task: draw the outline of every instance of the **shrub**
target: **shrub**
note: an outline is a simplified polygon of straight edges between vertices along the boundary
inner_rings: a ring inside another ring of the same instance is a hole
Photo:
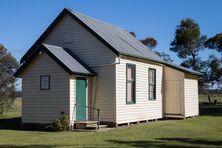
[[[55,131],[68,131],[70,128],[69,122],[69,118],[67,114],[65,112],[61,112],[60,115],[60,116],[58,119],[54,120],[53,124],[52,122],[52,130]]]

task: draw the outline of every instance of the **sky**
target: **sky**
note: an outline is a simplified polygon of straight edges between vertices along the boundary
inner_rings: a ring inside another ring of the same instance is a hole
[[[19,1],[11,0],[1,0],[0,11],[0,42],[19,60],[38,38],[56,17],[65,7],[100,20],[126,29],[130,31],[136,32],[138,38],[142,39],[148,36],[153,37],[159,42],[156,50],[165,52],[171,56],[175,63],[179,64],[182,60],[177,57],[177,55],[169,50],[171,41],[173,41],[176,27],[182,18],[192,18],[198,23],[201,29],[201,34],[210,37],[218,33],[222,32],[222,13],[221,8],[222,4],[222,0],[145,0],[71,0],[17,0]],[[207,57],[211,54],[215,54],[219,57],[219,53],[212,50],[203,50],[200,55],[203,59]]]

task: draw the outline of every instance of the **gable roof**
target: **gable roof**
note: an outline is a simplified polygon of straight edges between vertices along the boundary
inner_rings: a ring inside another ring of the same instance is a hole
[[[120,54],[125,55],[129,55],[137,57],[141,57],[155,61],[163,61],[160,57],[151,50],[149,49],[142,43],[129,33],[128,31],[118,27],[108,24],[105,23],[92,18],[81,14],[76,12],[71,11],[73,15],[80,19],[80,20],[95,32],[101,37],[110,45]]]
[[[88,75],[91,76],[95,75],[95,72],[92,70],[77,57],[67,49],[62,48],[62,47],[51,45],[46,44],[42,44],[32,55],[32,57],[30,57],[28,61],[21,65],[14,75],[16,76],[20,76],[19,75],[23,70],[31,61],[39,52],[44,51],[67,72],[70,74]]]
[[[40,37],[21,59],[21,63],[23,62],[31,56],[36,47],[38,47],[42,42],[46,36],[56,25],[61,18],[66,14],[70,16],[87,30],[99,40],[103,43],[118,56],[121,55],[131,56],[134,57],[148,60],[154,62],[160,63],[182,71],[185,72],[196,75],[202,75],[201,73],[185,68],[175,64],[170,63],[165,61],[156,54],[151,50],[149,49],[133,36],[126,30],[123,29],[100,21],[84,15],[65,8],[58,16],[53,22]]]

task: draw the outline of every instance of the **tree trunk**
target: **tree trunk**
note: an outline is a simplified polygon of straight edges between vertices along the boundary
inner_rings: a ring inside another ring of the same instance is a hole
[[[192,53],[191,55],[193,60],[192,61],[192,69],[195,70],[196,70],[196,57],[195,53]]]
[[[214,102],[211,101],[211,97],[207,89],[205,87],[204,89],[206,93],[208,98],[209,104],[214,105],[216,105],[217,101],[217,100],[212,101]]]

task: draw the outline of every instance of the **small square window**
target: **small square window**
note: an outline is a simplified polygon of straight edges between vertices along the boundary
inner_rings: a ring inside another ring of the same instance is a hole
[[[43,75],[41,76],[40,77],[40,90],[49,90],[50,88],[50,76],[48,75]]]

